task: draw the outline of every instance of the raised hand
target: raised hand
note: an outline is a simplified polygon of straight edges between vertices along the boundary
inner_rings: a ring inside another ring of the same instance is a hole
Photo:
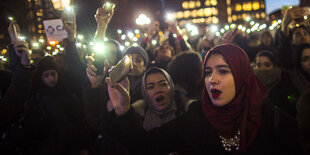
[[[17,40],[14,45],[15,51],[17,56],[20,57],[21,61],[21,65],[22,65],[26,68],[30,68],[31,56],[29,51],[28,44],[26,41],[22,40]]]
[[[112,9],[110,13],[106,14],[104,8],[98,8],[96,14],[95,13],[95,17],[97,24],[97,30],[95,36],[95,40],[104,40],[106,30],[109,23],[112,18],[112,17],[114,14],[114,9]]]
[[[15,34],[13,26],[15,25],[17,33],[19,33],[20,30],[18,24],[17,24],[13,22],[11,22],[8,28],[8,32],[10,36],[11,40],[12,45],[13,44],[16,44],[16,41],[19,39],[17,38],[19,34]]]
[[[76,30],[77,26],[76,25],[76,14],[74,13],[72,14],[73,22],[65,22],[69,19],[67,18],[71,18],[65,13],[64,12],[61,16],[61,18],[64,22],[64,26],[66,30],[68,33],[68,37],[69,41],[74,41],[76,38],[76,33],[77,35]]]
[[[109,77],[107,77],[106,80],[106,82],[108,86],[108,90],[110,98],[111,101],[114,109],[117,116],[121,116],[125,114],[129,111],[130,107],[130,96],[128,91],[123,87],[127,87],[128,89],[128,85],[126,86],[121,85],[123,84],[129,84],[129,82],[127,78],[124,79],[121,83],[117,83],[113,85],[113,87],[111,86]]]
[[[96,74],[97,68],[93,65],[94,61],[95,61],[93,57],[89,56],[88,55],[87,60],[88,62],[86,70],[87,75],[91,83],[91,88],[97,88],[101,86],[102,84],[102,82],[104,78],[104,76],[106,72],[106,67],[104,67],[103,72],[103,74],[102,75],[98,75]]]
[[[160,31],[160,25],[159,21],[155,20],[154,22],[153,20],[150,26],[147,31],[147,36],[150,38],[152,38],[156,33]]]
[[[98,8],[95,15],[96,23],[97,21],[98,26],[103,26],[108,25],[108,24],[112,18],[112,17],[114,14],[114,9],[112,9],[111,13],[107,14],[105,12],[104,8]]]
[[[171,21],[167,24],[169,24],[169,31],[172,33],[179,35],[182,35],[180,33],[180,29],[178,25],[177,21]]]

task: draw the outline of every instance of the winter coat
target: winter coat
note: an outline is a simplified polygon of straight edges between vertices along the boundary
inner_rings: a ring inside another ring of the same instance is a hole
[[[79,59],[74,59],[77,54],[77,50],[73,42],[69,42],[65,49],[67,53],[66,57],[70,59],[65,61],[75,68],[69,68],[70,76],[72,78],[67,80],[73,83],[66,82],[59,79],[58,83],[52,88],[42,85],[35,85],[33,81],[41,81],[41,76],[38,76],[37,79],[29,79],[16,82],[17,85],[15,95],[9,95],[9,100],[16,100],[15,98],[19,96],[23,96],[23,101],[18,102],[23,102],[22,111],[15,122],[12,123],[10,128],[6,130],[5,144],[15,147],[14,150],[18,150],[19,153],[24,154],[74,154],[79,153],[83,146],[81,138],[83,137],[83,122],[82,124],[83,117],[81,100],[79,98],[79,94],[76,90],[78,83],[74,85],[74,81],[77,82],[76,78],[80,78],[77,72],[83,69],[78,64]],[[22,72],[18,77],[27,77],[31,74],[27,72]],[[32,85],[31,91],[19,91],[20,87],[29,88]],[[11,85],[15,85],[15,81],[13,81]]]
[[[172,152],[177,152],[183,154],[228,154],[230,153],[225,151],[218,134],[204,115],[202,109],[201,101],[198,101],[191,104],[188,112],[176,119],[166,124],[159,128],[156,128],[148,132],[146,132],[142,129],[136,116],[132,109],[124,115],[120,117],[117,117],[119,128],[118,128],[122,141],[129,148],[136,152],[136,154],[162,154]],[[236,154],[295,154],[300,152],[297,137],[296,121],[290,117],[273,108],[272,103],[266,102],[263,107],[262,112],[262,122],[261,127],[254,141],[246,150],[246,152],[240,152]]]

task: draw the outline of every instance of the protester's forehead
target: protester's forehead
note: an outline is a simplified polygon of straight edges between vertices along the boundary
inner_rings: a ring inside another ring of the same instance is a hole
[[[129,54],[135,57],[141,57],[142,59],[142,55],[138,52],[134,52]]]
[[[146,80],[146,84],[152,83],[156,83],[160,82],[167,81],[166,78],[163,73],[159,72],[153,72],[155,73],[151,73],[147,75]]]

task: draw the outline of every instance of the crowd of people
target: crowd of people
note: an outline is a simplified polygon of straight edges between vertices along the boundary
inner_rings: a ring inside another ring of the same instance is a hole
[[[237,29],[227,33],[219,40],[213,37],[206,31],[196,43],[185,39],[179,29],[177,22],[170,22],[167,29],[160,30],[160,22],[153,20],[146,34],[138,46],[131,46],[122,51],[119,42],[113,39],[105,40],[105,35],[110,21],[114,14],[113,10],[107,14],[104,8],[98,8],[95,17],[97,24],[97,29],[94,40],[103,44],[103,56],[96,53],[84,57],[76,46],[76,23],[64,23],[69,37],[61,42],[65,48],[63,52],[53,56],[44,56],[36,53],[30,54],[27,42],[15,37],[12,23],[8,28],[11,40],[8,46],[9,64],[1,66],[0,113],[0,154],[78,154],[82,155],[113,154],[304,154],[310,154],[310,28],[310,18],[296,25],[293,16],[297,9],[290,9],[283,17],[282,24],[273,35],[268,29],[261,31],[256,42],[250,40],[248,34]],[[109,75],[110,69],[118,63],[125,55],[131,55],[133,68],[120,83],[112,84]],[[170,35],[163,38],[158,34],[161,30]],[[155,46],[151,40],[157,40]]]

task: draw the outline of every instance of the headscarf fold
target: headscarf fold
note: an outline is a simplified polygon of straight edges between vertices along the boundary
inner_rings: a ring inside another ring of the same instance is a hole
[[[229,66],[233,75],[235,84],[235,89],[236,94],[233,100],[228,104],[222,107],[214,106],[211,100],[205,87],[203,92],[202,99],[202,106],[204,114],[211,124],[220,134],[226,138],[230,138],[234,136],[240,128],[240,151],[244,151],[254,140],[259,130],[261,125],[262,113],[262,107],[265,100],[267,96],[267,89],[265,86],[256,76],[250,65],[249,59],[246,53],[240,48],[234,45],[227,44],[223,44],[215,47],[210,50],[205,57],[204,64],[205,68],[206,62],[211,55],[215,53],[221,54]]]

